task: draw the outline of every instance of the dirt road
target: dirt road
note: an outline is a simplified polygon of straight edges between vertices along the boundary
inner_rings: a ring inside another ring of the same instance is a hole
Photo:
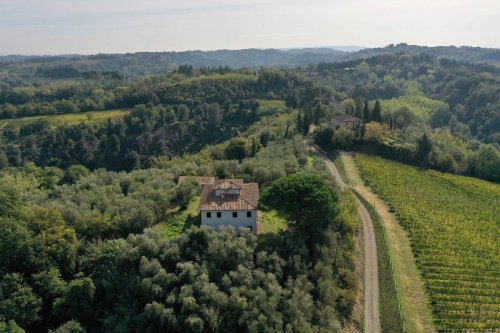
[[[358,205],[358,212],[363,223],[364,245],[364,261],[365,265],[364,298],[365,305],[364,306],[364,333],[380,333],[381,331],[379,312],[379,288],[378,275],[377,256],[375,236],[372,219],[363,203],[356,197]],[[341,188],[346,188],[347,186],[335,165],[330,159],[313,147],[313,151],[324,160],[329,170],[335,178]]]
[[[422,332],[431,333],[436,332],[429,304],[429,300],[425,292],[425,288],[418,269],[411,249],[409,237],[407,233],[399,224],[395,216],[391,213],[389,208],[385,202],[375,194],[369,187],[365,186],[363,181],[360,176],[352,155],[347,153],[340,153],[340,157],[342,161],[349,186],[356,190],[362,197],[373,205],[383,222],[385,231],[389,244],[394,272],[394,276],[397,283],[400,303],[400,310],[405,320],[405,331],[408,333],[418,333]]]

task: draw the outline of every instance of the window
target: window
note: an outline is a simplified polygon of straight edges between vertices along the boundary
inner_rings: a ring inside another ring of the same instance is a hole
[[[238,213],[237,212],[233,212],[232,214],[233,218],[237,218],[238,217]]]
[[[251,211],[247,211],[247,218],[251,218],[252,216],[252,212]]]
[[[217,218],[221,218],[221,212],[217,212],[216,214]]]
[[[252,231],[253,229],[253,227],[252,226],[248,226],[245,228],[249,231]]]
[[[211,212],[207,212],[206,215],[207,218],[211,218],[212,217]]]

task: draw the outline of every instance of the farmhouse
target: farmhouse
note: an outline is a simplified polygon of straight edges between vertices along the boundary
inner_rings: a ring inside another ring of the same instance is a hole
[[[261,214],[258,209],[259,189],[257,183],[244,183],[242,179],[220,179],[203,185],[199,208],[201,215],[201,224],[217,228],[220,226],[232,226],[239,230],[241,228],[250,230],[255,234],[259,233],[261,228]]]
[[[353,116],[347,115],[340,115],[333,118],[333,124],[334,128],[341,127],[351,130],[355,131],[363,124],[363,120],[359,118]]]

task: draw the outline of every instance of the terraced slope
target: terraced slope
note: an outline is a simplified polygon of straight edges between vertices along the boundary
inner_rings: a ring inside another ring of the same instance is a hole
[[[439,331],[494,332],[500,331],[500,185],[476,179],[440,173],[435,171],[422,170],[373,156],[359,155],[356,160],[363,177],[388,203],[394,210],[400,223],[408,230],[412,243],[412,248],[426,285],[432,303],[436,326]]]

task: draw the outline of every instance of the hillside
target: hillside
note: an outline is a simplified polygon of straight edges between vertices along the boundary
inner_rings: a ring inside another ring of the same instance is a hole
[[[449,175],[433,171],[421,170],[377,157],[365,155],[356,155],[356,162],[365,180],[393,209],[401,225],[409,232],[412,248],[431,299],[436,325],[439,331],[462,330],[479,330],[487,332],[494,332],[500,328],[498,314],[500,303],[500,281],[498,277],[500,257],[497,250],[500,246],[498,228],[500,221],[498,217],[498,202],[500,202],[500,186],[492,183],[470,178]]]
[[[404,54],[417,55],[423,53],[434,56],[469,62],[487,62],[495,64],[500,64],[500,50],[475,47],[461,47],[449,46],[431,47],[402,44],[392,44],[385,47],[356,50],[360,48],[343,48],[339,50],[334,47],[313,48],[275,49],[253,49],[231,50],[201,51],[197,50],[180,52],[144,52],[120,54],[72,55],[44,56],[0,56],[0,73],[6,71],[18,74],[24,78],[32,77],[37,79],[55,77],[62,74],[48,71],[46,69],[63,68],[77,69],[77,71],[65,73],[70,77],[79,77],[78,72],[95,71],[116,71],[130,78],[142,75],[159,74],[171,71],[180,65],[188,64],[197,67],[230,67],[234,68],[247,67],[258,70],[261,66],[290,68],[324,62],[338,62],[391,54]]]

